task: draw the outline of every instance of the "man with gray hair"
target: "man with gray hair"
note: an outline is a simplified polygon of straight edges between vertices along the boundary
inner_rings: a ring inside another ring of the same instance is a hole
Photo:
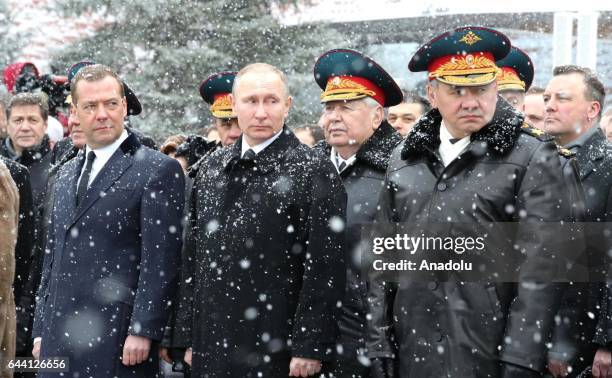
[[[402,100],[402,92],[390,75],[372,59],[356,51],[342,49],[327,51],[316,61],[314,68],[315,79],[322,90],[321,101],[324,105],[321,120],[326,140],[315,147],[329,157],[339,173],[347,193],[346,262],[347,281],[338,324],[339,332],[335,356],[330,367],[324,367],[325,372],[333,372],[333,377],[370,377],[369,361],[365,355],[365,345],[367,324],[365,299],[367,294],[365,282],[361,275],[359,263],[361,259],[358,247],[360,238],[361,224],[373,223],[377,209],[377,199],[382,188],[389,157],[393,149],[401,140],[401,136],[384,118],[384,108],[399,104]]]
[[[232,146],[216,151],[201,164],[194,182],[189,210],[178,323],[190,345],[185,361],[193,364],[192,377],[262,377],[311,376],[321,370],[321,362],[330,358],[335,341],[335,315],[344,285],[344,226],[346,195],[341,182],[328,159],[302,144],[285,124],[292,101],[288,92],[285,74],[269,64],[255,63],[245,67],[236,75],[231,98],[242,136]]]

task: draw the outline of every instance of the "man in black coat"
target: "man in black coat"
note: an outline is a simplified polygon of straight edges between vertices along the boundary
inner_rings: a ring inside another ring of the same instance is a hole
[[[178,147],[174,156],[185,158],[188,172],[186,177],[185,208],[187,216],[194,180],[200,167],[212,153],[218,149],[232,145],[240,138],[241,134],[236,115],[233,111],[231,103],[231,93],[236,72],[225,71],[212,74],[199,85],[199,92],[203,100],[210,105],[209,109],[214,120],[214,124],[220,138],[218,143],[198,135],[190,135],[185,142]],[[182,338],[183,332],[177,331],[176,322],[176,312],[182,310],[175,306],[169,322],[166,334],[160,348],[160,357],[169,363],[173,364],[173,369],[183,371],[184,377],[190,377],[189,368],[183,364],[185,352],[189,346],[189,340]],[[183,251],[183,258],[184,264],[188,264],[191,248],[184,244]]]
[[[386,71],[373,60],[356,51],[340,49],[326,52],[316,62],[314,68],[315,79],[323,91],[321,101],[324,105],[321,121],[326,140],[314,147],[329,157],[340,175],[347,193],[346,260],[347,278],[344,298],[338,323],[339,336],[333,365],[323,370],[333,372],[333,377],[370,377],[369,366],[365,351],[367,323],[366,316],[366,285],[361,276],[360,253],[358,248],[361,231],[360,225],[373,222],[377,211],[377,200],[382,189],[386,169],[391,152],[401,142],[401,136],[384,118],[384,108],[398,104],[402,99],[402,91]],[[365,86],[356,86],[357,81]]]
[[[498,234],[484,227],[493,224],[496,230],[505,231],[500,222],[515,224],[509,238],[510,253],[524,264],[511,266],[518,271],[517,281],[496,280],[494,273],[505,273],[500,270],[480,272],[480,279],[461,279],[465,273],[460,269],[435,276],[439,278],[428,283],[411,271],[401,272],[403,278],[395,282],[373,280],[369,292],[371,319],[368,355],[379,368],[376,376],[391,377],[397,369],[400,377],[538,377],[545,370],[547,353],[546,343],[549,339],[563,286],[552,282],[557,266],[552,254],[561,252],[548,244],[560,237],[555,230],[568,215],[570,206],[556,147],[551,138],[534,132],[523,121],[523,116],[497,95],[496,77],[499,71],[494,62],[508,54],[510,43],[504,35],[494,30],[478,27],[463,27],[439,36],[416,51],[408,67],[413,72],[427,71],[429,76],[428,96],[433,109],[421,118],[403,144],[394,151],[391,157],[380,202],[382,222],[418,222],[441,225],[452,231],[465,225],[482,236]],[[498,253],[496,245],[486,252]],[[524,252],[516,256],[515,246]]]
[[[346,195],[342,184],[327,157],[303,146],[284,124],[291,104],[284,73],[272,66],[259,62],[245,67],[237,74],[232,94],[232,106],[244,135],[232,146],[216,151],[203,162],[194,183],[186,241],[191,256],[184,264],[178,324],[192,348],[193,377],[278,377],[314,375],[321,369],[321,361],[329,359],[335,344],[336,313],[344,285],[344,232]],[[191,364],[191,351],[187,351],[186,361]]]
[[[605,227],[612,219],[612,148],[598,124],[601,114],[601,108],[605,98],[605,88],[595,73],[588,68],[570,65],[554,67],[553,75],[543,95],[546,108],[545,131],[554,136],[558,144],[575,153],[580,177],[584,191],[586,209],[585,220],[591,223],[586,226],[587,250],[595,268],[604,266],[611,245],[609,236],[605,232]],[[590,286],[582,285],[580,291],[575,293],[576,300],[582,299],[563,320],[564,335],[553,349],[556,358],[572,366],[574,375],[593,363],[593,376],[612,377],[610,346],[612,339],[609,305],[609,294],[601,283],[606,277],[594,271]],[[589,313],[599,313],[598,319],[594,319]],[[600,349],[595,353],[598,345]]]
[[[43,203],[45,198],[48,175],[54,155],[50,147],[49,139],[46,133],[49,110],[47,100],[39,93],[20,93],[11,98],[7,107],[8,131],[9,135],[0,146],[0,154],[5,157],[21,164],[29,170],[32,206],[32,223],[31,238],[28,243],[30,248],[27,254],[25,264],[27,273],[22,267],[20,275],[26,272],[27,276],[19,278],[21,282],[22,292],[17,299],[17,356],[28,356],[31,349],[31,332],[33,317],[35,297],[37,285],[30,284],[30,276],[37,249],[42,243],[41,236]],[[16,373],[20,375],[33,376],[27,373]]]
[[[20,303],[21,298],[28,276],[30,258],[34,232],[32,195],[30,181],[30,176],[27,168],[0,155],[0,159],[7,167],[19,191],[19,218],[17,242],[15,250],[15,267],[14,290],[15,304]],[[20,348],[20,352],[26,349]]]
[[[175,295],[181,244],[181,219],[184,202],[184,181],[181,167],[178,162],[156,151],[143,147],[136,137],[123,128],[123,120],[127,113],[127,105],[120,79],[109,67],[92,65],[80,70],[71,84],[72,110],[78,116],[86,141],[85,149],[58,170],[53,196],[54,202],[38,299],[33,334],[37,338],[34,355],[42,359],[53,356],[69,357],[69,375],[105,377],[156,377],[159,372],[157,346],[166,324],[171,300]],[[58,376],[47,372],[40,372],[39,377]]]

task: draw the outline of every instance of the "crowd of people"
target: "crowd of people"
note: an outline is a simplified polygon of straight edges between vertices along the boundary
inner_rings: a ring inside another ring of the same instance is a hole
[[[215,122],[199,135],[171,135],[160,145],[131,126],[128,119],[144,111],[136,94],[109,66],[81,61],[70,68],[65,79],[47,80],[65,87],[67,138],[50,140],[48,124],[58,105],[58,90],[44,94],[29,84],[34,71],[21,63],[10,78],[22,87],[4,102],[6,135],[0,146],[0,377],[34,377],[16,361],[33,357],[35,362],[67,360],[64,369],[40,364],[36,377],[159,377],[170,369],[187,377],[501,377],[612,377],[612,292],[608,283],[608,262],[612,245],[612,129],[612,109],[604,110],[605,88],[594,70],[574,65],[556,66],[545,88],[532,87],[534,67],[530,57],[496,29],[469,26],[442,33],[420,47],[408,64],[409,72],[426,72],[428,79],[425,96],[405,90],[373,59],[355,50],[335,49],[322,53],[313,68],[322,106],[319,120],[295,127],[286,123],[293,101],[285,72],[267,63],[251,63],[237,72],[221,71],[205,79],[198,89]],[[502,223],[514,225],[509,241],[517,257],[516,280],[499,280],[486,271],[479,280],[467,279],[458,271],[423,280],[410,271],[396,272],[398,280],[368,268],[363,225],[424,224],[446,225],[450,236],[455,225],[463,224],[483,235],[500,231]],[[585,267],[578,279],[558,280],[560,257],[566,265]],[[572,242],[572,256],[564,256],[555,246]],[[561,232],[573,224],[571,237]]]

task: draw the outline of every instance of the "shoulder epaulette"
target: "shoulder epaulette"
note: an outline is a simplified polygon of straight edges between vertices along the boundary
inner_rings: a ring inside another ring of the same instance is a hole
[[[570,150],[561,146],[558,145],[556,146],[559,154],[560,155],[568,159],[574,157],[576,154]]]
[[[521,131],[525,132],[525,133],[535,137],[539,140],[542,141],[549,141],[553,139],[550,135],[539,129],[532,126],[525,122],[521,125]]]

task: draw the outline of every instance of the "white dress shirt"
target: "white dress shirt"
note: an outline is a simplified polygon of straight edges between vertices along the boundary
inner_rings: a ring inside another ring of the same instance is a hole
[[[333,146],[331,150],[330,158],[335,167],[339,174],[341,172],[339,168],[339,167],[344,161],[345,165],[344,169],[343,170],[354,163],[356,159],[356,154],[354,154],[350,157],[347,159],[342,158],[337,152]]]
[[[246,151],[250,149],[257,154],[258,154],[262,151],[278,138],[283,131],[283,129],[282,129],[267,140],[255,146],[250,146],[247,142],[245,138],[244,133],[242,136],[241,157],[243,157]]]
[[[454,138],[447,129],[443,121],[440,126],[440,140],[441,142],[438,150],[441,157],[443,163],[445,167],[447,166],[460,155],[463,150],[470,144],[470,135],[467,136],[454,143],[451,143],[450,140]]]
[[[106,146],[97,149],[93,149],[96,157],[93,163],[91,172],[89,177],[88,186],[89,187],[95,178],[122,143],[124,141],[128,138],[128,134],[125,128],[119,138],[112,143]],[[85,163],[81,169],[81,173],[79,177],[79,183],[86,165]],[[85,153],[86,156],[92,149],[88,146],[86,146]],[[78,181],[77,186],[78,188]]]

